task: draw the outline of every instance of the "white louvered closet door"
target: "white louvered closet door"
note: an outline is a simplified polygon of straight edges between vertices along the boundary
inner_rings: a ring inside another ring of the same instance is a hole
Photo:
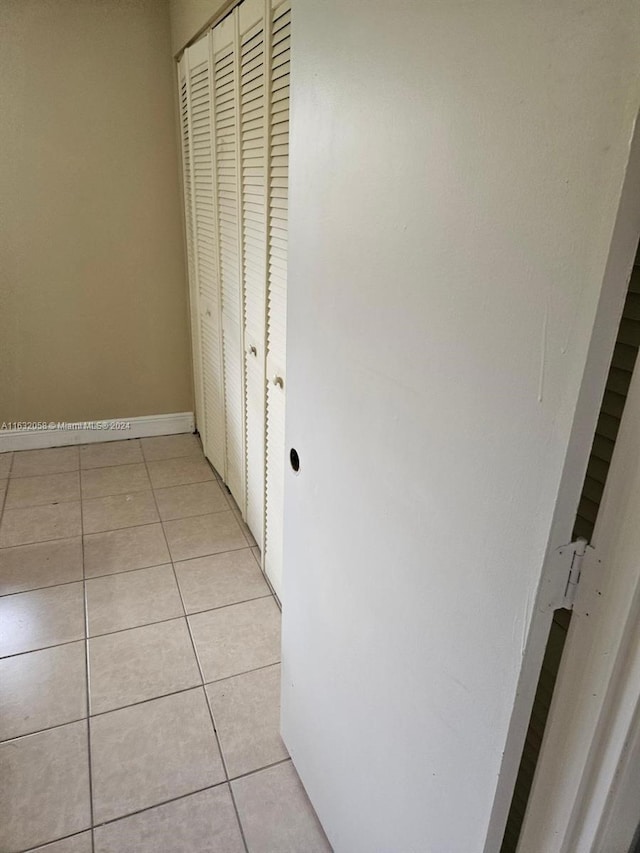
[[[198,426],[202,436],[205,454],[223,477],[225,473],[224,382],[222,367],[221,301],[216,213],[216,192],[212,143],[213,139],[212,118],[212,81],[209,37],[205,37],[186,51],[189,130],[190,151],[189,155],[192,234],[193,238],[193,259],[190,270],[192,309],[194,336],[199,354],[193,361],[197,364],[195,379],[197,391]]]
[[[179,100],[183,178],[184,207],[190,304],[190,315],[194,372],[194,383],[196,410],[198,425],[204,444],[206,431],[203,412],[204,407],[202,381],[202,352],[199,331],[198,291],[195,267],[195,239],[193,218],[193,185],[191,144],[191,113],[189,99],[189,81],[188,56],[186,51],[178,65],[178,94]]]
[[[237,8],[240,76],[240,120],[242,249],[245,369],[246,495],[246,521],[260,547],[263,545],[265,469],[265,331],[267,246],[267,211],[268,201],[266,180],[267,162],[265,83],[265,0],[246,0]]]
[[[178,69],[197,417],[205,452],[228,485],[264,555],[264,568],[276,591],[280,592],[285,456],[285,368],[290,4],[269,0],[245,0],[201,40],[186,50]]]
[[[269,206],[267,298],[267,425],[266,448],[266,523],[264,553],[265,571],[277,594],[281,589],[283,538],[283,519],[285,452],[286,331],[288,202],[289,67],[290,63],[291,15],[289,0],[282,3],[274,3],[271,12],[271,53],[269,73]]]
[[[224,414],[226,445],[225,481],[243,512],[245,508],[245,468],[246,464],[242,294],[242,241],[240,207],[241,180],[239,134],[239,67],[236,39],[237,17],[233,13],[215,28],[212,34],[214,97],[214,155],[217,186],[217,209],[219,241],[223,371],[224,383]]]

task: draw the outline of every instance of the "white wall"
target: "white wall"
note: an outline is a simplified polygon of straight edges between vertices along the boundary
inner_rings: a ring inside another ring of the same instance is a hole
[[[288,476],[285,515],[283,730],[288,746],[337,853],[475,853],[498,850],[500,815],[488,829],[525,650],[539,657],[541,632],[532,615],[547,550],[569,536],[625,282],[613,282],[581,420],[575,461],[563,475],[640,94],[640,8],[633,0],[446,3],[437,0],[295,1],[293,35],[287,442],[301,453],[301,473]]]

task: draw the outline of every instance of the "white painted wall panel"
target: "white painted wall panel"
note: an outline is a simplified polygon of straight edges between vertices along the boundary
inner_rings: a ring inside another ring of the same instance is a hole
[[[286,476],[284,553],[283,730],[287,745],[337,853],[469,853],[495,851],[507,797],[494,809],[499,773],[514,774],[513,755],[502,765],[518,687],[532,695],[543,632],[532,616],[546,552],[568,539],[626,283],[612,284],[574,443],[570,443],[640,91],[640,10],[633,1],[454,4],[412,0],[397,3],[296,0],[293,17],[290,253],[287,346],[287,444],[300,451],[301,473]]]

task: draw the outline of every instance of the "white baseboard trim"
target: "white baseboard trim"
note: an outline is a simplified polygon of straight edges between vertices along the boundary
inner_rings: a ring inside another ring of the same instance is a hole
[[[66,423],[52,422],[49,426],[45,423],[27,424],[22,428],[8,428],[0,423],[0,452],[47,448],[118,440],[194,432],[194,412],[177,413],[74,423]]]

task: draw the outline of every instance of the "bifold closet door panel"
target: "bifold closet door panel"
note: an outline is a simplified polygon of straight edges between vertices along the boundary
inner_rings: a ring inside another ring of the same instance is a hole
[[[183,169],[183,189],[188,278],[192,353],[194,372],[194,385],[196,416],[197,425],[204,443],[206,433],[202,381],[202,357],[199,333],[200,323],[198,305],[198,292],[195,268],[195,244],[193,208],[193,181],[191,159],[191,115],[189,99],[189,81],[188,56],[186,51],[178,63],[178,91],[180,118],[182,165]]]
[[[268,233],[267,318],[267,412],[265,570],[276,592],[281,593],[285,456],[286,333],[288,202],[289,69],[291,28],[290,1],[281,3],[273,4],[271,15],[271,52],[269,72],[269,210]]]
[[[224,383],[224,412],[226,447],[225,481],[243,512],[245,508],[245,440],[243,331],[242,327],[241,248],[239,138],[238,93],[238,56],[235,48],[237,16],[236,11],[220,23],[212,32],[214,100],[214,152],[217,189],[216,209],[218,223],[222,342],[222,360]]]
[[[197,286],[197,343],[200,354],[201,411],[199,421],[205,454],[224,478],[226,468],[225,454],[224,389],[222,362],[221,307],[216,207],[215,203],[216,191],[213,156],[212,104],[212,80],[210,54],[210,36],[206,36],[187,50],[191,153],[191,161],[194,237],[195,242],[194,263]]]
[[[261,548],[263,544],[265,467],[265,345],[267,207],[267,156],[265,86],[265,0],[246,0],[237,8],[240,79],[240,123],[243,301],[244,317],[246,472],[246,521]]]

